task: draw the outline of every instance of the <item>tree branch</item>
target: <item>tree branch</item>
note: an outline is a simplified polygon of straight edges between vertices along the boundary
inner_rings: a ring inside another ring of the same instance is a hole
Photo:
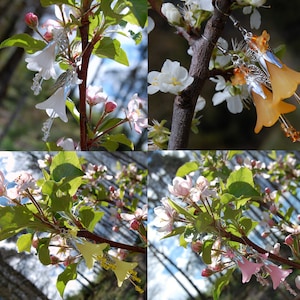
[[[146,248],[141,247],[137,246],[133,246],[112,241],[97,235],[93,233],[86,230],[80,230],[77,232],[77,236],[80,237],[84,237],[94,241],[98,243],[107,243],[112,247],[120,248],[128,250],[133,252],[146,253]]]
[[[209,63],[213,49],[224,28],[227,17],[218,10],[215,9],[212,17],[208,21],[205,27],[204,32],[205,39],[201,38],[197,39],[192,46],[193,51],[193,55],[190,67],[189,74],[194,77],[194,82],[178,96],[175,99],[173,109],[173,113],[171,133],[168,148],[171,149],[183,149],[187,147],[190,130],[196,104],[201,91],[206,80],[209,76],[209,68],[208,70]],[[231,0],[216,0],[218,6],[220,10],[227,14],[230,10]]]

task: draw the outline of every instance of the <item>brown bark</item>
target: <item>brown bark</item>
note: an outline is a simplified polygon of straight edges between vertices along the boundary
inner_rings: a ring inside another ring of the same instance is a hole
[[[193,55],[189,71],[189,74],[194,78],[194,82],[178,96],[175,99],[173,109],[173,113],[171,133],[168,148],[173,150],[178,149],[183,149],[187,148],[191,125],[198,96],[199,96],[205,82],[209,76],[209,68],[208,70],[209,63],[214,46],[218,39],[220,37],[225,25],[227,17],[225,15],[230,11],[231,0],[216,0],[216,4],[223,13],[216,9],[215,9],[213,14],[206,24],[203,34],[206,38],[200,38],[194,41],[192,46],[193,48]]]

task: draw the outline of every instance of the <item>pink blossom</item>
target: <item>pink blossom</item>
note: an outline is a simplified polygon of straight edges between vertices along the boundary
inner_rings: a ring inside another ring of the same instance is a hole
[[[143,220],[147,220],[148,208],[146,204],[145,204],[142,209],[138,207],[134,213],[135,214],[121,213],[120,216],[123,220],[131,222],[130,223],[130,228],[133,230],[138,230],[138,229],[140,225]]]
[[[192,187],[192,181],[191,177],[187,175],[186,178],[187,179],[184,179],[180,177],[175,177],[172,182],[174,186],[168,185],[168,188],[171,194],[172,194],[179,197],[186,197],[189,193]]]
[[[159,206],[154,208],[154,212],[156,216],[153,222],[154,222],[154,226],[159,227],[158,231],[163,232],[171,232],[173,227],[174,220],[177,216],[178,215],[176,211],[171,207],[169,203],[168,198],[164,197],[161,201],[163,205],[164,206]]]
[[[210,197],[216,197],[217,195],[217,194],[214,190],[210,189],[209,190],[210,185],[209,181],[203,176],[199,176],[196,182],[196,186],[192,189],[191,193],[191,197],[194,202],[198,202],[200,199],[205,200]]]
[[[237,263],[242,273],[242,283],[244,283],[249,282],[252,276],[253,275],[257,273],[264,264],[262,263],[254,263],[249,261],[244,257],[242,257],[242,261],[238,261],[238,263]]]
[[[93,86],[89,86],[86,91],[86,102],[91,106],[93,106],[100,103],[105,103],[108,97],[103,91],[103,88],[101,87]]]
[[[29,188],[33,189],[34,187],[35,189],[35,183],[34,179],[30,173],[24,172],[23,172],[14,180],[16,184],[16,186],[7,190],[7,196],[12,199],[14,199],[18,198],[23,191]]]
[[[137,94],[134,94],[128,104],[128,112],[127,117],[130,123],[133,123],[135,131],[140,134],[142,133],[141,127],[142,128],[146,128],[148,125],[148,120],[143,109],[147,108],[146,107],[146,102],[143,100],[139,98]]]
[[[274,290],[278,287],[280,283],[284,281],[285,279],[292,271],[293,270],[289,269],[284,270],[279,267],[275,265],[266,265],[265,267],[271,277],[273,284],[273,288]]]

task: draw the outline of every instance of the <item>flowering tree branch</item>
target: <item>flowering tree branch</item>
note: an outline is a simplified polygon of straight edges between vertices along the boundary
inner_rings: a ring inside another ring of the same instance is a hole
[[[180,95],[176,96],[173,107],[173,112],[171,133],[168,148],[171,149],[182,149],[187,147],[191,124],[194,114],[195,106],[197,102],[197,99],[202,89],[205,82],[209,76],[208,66],[214,47],[224,28],[227,17],[218,10],[215,9],[212,17],[208,21],[205,27],[204,34],[205,38],[199,37],[197,39],[193,39],[192,50],[193,48],[193,54],[191,63],[189,73],[194,79],[193,83],[183,91]],[[232,1],[228,0],[216,0],[217,5],[222,12],[227,13],[229,12],[230,6]]]
[[[142,247],[128,245],[110,240],[102,237],[98,235],[93,233],[86,230],[81,230],[77,232],[77,236],[80,237],[84,237],[94,241],[97,243],[107,243],[112,247],[114,247],[124,249],[129,251],[142,253],[146,253],[147,249]]]

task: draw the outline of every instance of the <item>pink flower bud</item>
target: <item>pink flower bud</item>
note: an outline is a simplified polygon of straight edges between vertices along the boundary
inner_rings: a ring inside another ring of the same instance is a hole
[[[272,193],[271,192],[270,188],[268,187],[265,188],[265,193],[268,194]]]
[[[50,256],[51,264],[53,264],[54,265],[59,263],[60,262],[59,258],[53,255]]]
[[[130,222],[130,228],[133,230],[138,230],[140,226],[140,222],[138,220],[134,219]]]
[[[264,231],[263,233],[262,231],[261,237],[263,238],[267,238],[270,234],[270,232],[268,232]]]
[[[36,28],[38,25],[38,18],[34,13],[30,12],[25,15],[25,22],[28,27],[32,28]]]
[[[214,272],[210,269],[206,268],[207,269],[202,270],[201,274],[203,277],[207,277],[211,276]]]
[[[293,240],[294,242],[292,235],[288,235],[285,239],[285,244],[289,245],[289,246],[293,245]]]
[[[117,106],[117,103],[113,101],[107,101],[105,104],[105,111],[106,113],[110,113],[114,111]]]
[[[198,240],[199,241],[192,242],[191,247],[192,250],[197,253],[201,252],[203,244],[202,241]]]

